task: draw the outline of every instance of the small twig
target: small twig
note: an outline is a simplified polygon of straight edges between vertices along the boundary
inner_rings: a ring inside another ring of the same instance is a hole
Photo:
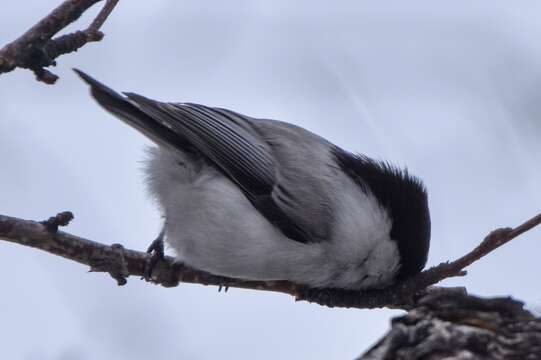
[[[55,59],[62,55],[76,51],[89,42],[100,41],[104,35],[99,30],[118,2],[118,0],[107,0],[104,6],[90,26],[85,30],[63,35],[53,39],[52,37],[67,26],[78,19],[86,10],[96,3],[103,0],[66,0],[49,14],[16,40],[0,49],[0,74],[9,72],[18,67],[32,70],[38,80],[48,84],[54,84],[59,77],[44,68],[57,65]]]
[[[104,23],[113,10],[117,4],[119,0],[107,0],[104,6],[90,25],[85,31],[88,34],[97,34]]]
[[[492,251],[541,223],[541,213],[513,229],[500,229],[492,232],[474,249],[464,256],[452,262],[446,262],[426,270],[409,279],[380,290],[350,291],[335,289],[311,289],[286,281],[248,281],[217,276],[179,264],[171,257],[166,257],[158,261],[152,275],[152,282],[167,287],[176,286],[181,282],[216,286],[271,291],[293,295],[297,301],[308,301],[332,307],[372,308],[385,307],[407,309],[414,307],[419,299],[428,294],[437,293],[452,293],[463,292],[463,289],[449,288],[432,288],[431,286],[446,278],[465,275],[464,268],[483,257]],[[150,257],[149,253],[125,249],[119,245],[109,246],[59,231],[55,233],[42,223],[0,215],[0,238],[11,242],[33,247],[91,266],[91,270],[109,272],[121,285],[129,275],[142,276]]]

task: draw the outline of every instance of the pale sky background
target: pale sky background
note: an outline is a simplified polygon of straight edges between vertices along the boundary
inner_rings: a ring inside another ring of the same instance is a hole
[[[319,1],[253,0],[239,1],[154,0],[121,2],[104,27],[106,38],[101,43],[88,45],[76,53],[60,58],[56,73],[62,77],[54,87],[35,82],[31,72],[20,70],[0,76],[0,154],[3,160],[0,181],[0,213],[30,219],[42,220],[63,210],[73,210],[76,218],[66,231],[106,243],[120,242],[129,248],[144,249],[160,230],[159,213],[145,193],[140,169],[147,140],[99,108],[89,97],[87,88],[69,69],[78,67],[119,90],[138,92],[157,99],[194,102],[230,108],[252,116],[282,119],[305,127],[345,148],[407,166],[424,180],[429,190],[433,226],[429,265],[458,257],[474,247],[492,228],[517,225],[541,210],[541,26],[539,1]],[[0,358],[31,360],[152,359],[352,359],[370,346],[388,329],[389,319],[399,311],[329,309],[297,302],[285,295],[231,289],[226,295],[215,288],[189,284],[166,290],[133,278],[121,289],[106,274],[88,274],[85,267],[36,250],[0,241]],[[520,237],[469,268],[469,275],[443,284],[467,286],[471,293],[488,296],[515,296],[534,306],[541,305],[540,228]],[[61,1],[23,0],[4,4],[0,16],[0,47],[17,37]],[[97,11],[97,7],[69,29],[83,29]]]

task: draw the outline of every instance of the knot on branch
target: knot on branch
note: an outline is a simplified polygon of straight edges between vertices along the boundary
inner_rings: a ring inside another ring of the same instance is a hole
[[[101,252],[90,259],[90,272],[107,272],[116,280],[118,285],[121,286],[125,285],[130,274],[126,260],[124,256],[124,247],[120,244],[114,244],[110,247],[112,251],[106,252]]]
[[[49,232],[56,233],[58,230],[59,226],[67,226],[74,218],[74,216],[72,212],[68,211],[64,211],[57,214],[57,215],[53,216],[46,220],[39,222],[42,224],[46,227]]]

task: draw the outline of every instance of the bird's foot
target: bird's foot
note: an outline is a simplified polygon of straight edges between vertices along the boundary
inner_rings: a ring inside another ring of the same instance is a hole
[[[158,262],[164,258],[164,230],[163,228],[158,236],[150,245],[147,250],[147,253],[151,255],[147,260],[142,278],[148,281],[152,281],[152,274]]]
[[[224,284],[220,284],[218,288],[218,292],[219,292],[223,291],[221,290],[224,289],[224,293],[227,293],[229,289],[229,286]]]

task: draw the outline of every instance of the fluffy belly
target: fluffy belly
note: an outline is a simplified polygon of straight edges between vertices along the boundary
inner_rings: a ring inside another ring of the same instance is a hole
[[[353,247],[350,239],[333,240],[317,243],[304,244],[287,238],[262,215],[253,206],[235,184],[211,167],[194,164],[183,158],[167,156],[155,153],[149,166],[154,167],[153,174],[162,174],[160,178],[149,178],[149,186],[166,215],[165,240],[175,252],[180,261],[194,268],[219,275],[248,280],[287,280],[315,287],[332,287],[354,289],[379,287],[389,283],[398,267],[396,246],[386,239],[365,241],[359,238]]]

